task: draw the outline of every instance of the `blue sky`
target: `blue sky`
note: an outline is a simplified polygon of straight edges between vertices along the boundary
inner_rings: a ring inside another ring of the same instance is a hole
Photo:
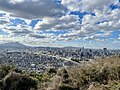
[[[18,42],[22,43],[26,45],[35,46],[41,46],[62,47],[71,46],[77,47],[98,48],[102,48],[107,47],[111,49],[120,49],[120,1],[118,0],[0,0],[0,43],[13,42]]]

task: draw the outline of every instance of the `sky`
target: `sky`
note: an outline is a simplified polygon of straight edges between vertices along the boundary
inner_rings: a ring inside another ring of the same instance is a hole
[[[120,49],[120,0],[0,0],[0,44],[8,42],[19,42],[26,45],[35,46],[41,46],[58,47],[62,47],[71,46],[76,47],[97,48],[102,48],[106,47],[110,49]]]

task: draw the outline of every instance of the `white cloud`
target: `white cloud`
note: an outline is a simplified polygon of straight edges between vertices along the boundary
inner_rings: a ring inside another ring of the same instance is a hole
[[[65,6],[67,6],[67,8],[71,11],[80,11],[85,12],[83,11],[93,12],[95,9],[99,10],[103,10],[103,7],[107,7],[115,2],[117,2],[117,0],[62,0],[62,4]]]
[[[58,4],[53,0],[0,0],[0,10],[2,10],[10,13],[11,16],[14,16],[23,18],[32,19],[36,18],[51,17],[56,17],[64,15],[66,10],[67,10],[65,7],[60,4]]]
[[[70,30],[75,28],[79,23],[79,19],[78,21],[79,17],[75,15],[65,15],[67,16],[63,16],[60,18],[45,18],[41,21],[40,21],[36,24],[35,29],[42,30],[69,30],[70,28]]]
[[[102,41],[106,39],[106,37],[110,36],[111,34],[110,30],[109,32],[107,31],[108,32],[104,32],[97,34],[94,33],[93,35],[89,35],[83,38],[85,40],[100,40],[101,41],[102,39]],[[105,39],[103,39],[103,38],[104,38]]]
[[[11,23],[10,22],[10,17],[6,15],[2,15],[4,16],[0,16],[0,25],[3,25]]]
[[[82,2],[82,11],[91,11],[89,12],[93,11],[92,12],[96,9],[99,10],[103,10],[105,6],[106,7],[110,7],[108,6],[110,5],[116,0],[84,0],[80,1]]]
[[[80,11],[82,8],[82,1],[80,0],[62,0],[61,4],[62,3],[64,6],[68,6],[66,7],[71,11]]]
[[[116,0],[61,0],[62,2],[58,4],[54,1],[56,0],[0,0],[0,10],[5,11],[10,13],[10,15],[15,16],[19,18],[26,18],[21,20],[23,20],[28,24],[26,25],[25,25],[9,26],[11,24],[10,20],[15,17],[8,16],[0,17],[0,29],[10,34],[6,37],[4,39],[12,40],[16,40],[28,43],[38,44],[43,43],[53,42],[56,44],[55,42],[59,41],[63,41],[82,40],[94,40],[102,42],[107,41],[107,39],[106,38],[110,36],[112,31],[113,32],[117,30],[120,30],[120,9],[118,8],[117,8],[113,10],[109,7],[110,4],[114,4],[119,5],[119,2]],[[80,18],[76,15],[72,15],[71,16],[70,11],[79,11],[80,13],[85,12],[93,13],[96,15],[89,14],[85,14],[81,20],[80,22]],[[35,28],[33,28],[28,25],[30,25],[32,20],[30,19],[36,19],[37,17],[39,21],[35,26]],[[61,32],[63,33],[58,33],[57,35],[53,32]],[[68,7],[69,11],[65,12]],[[46,34],[46,31],[50,32]],[[119,40],[119,38],[116,39]],[[53,43],[50,44],[53,45]],[[43,31],[46,30],[45,32]],[[53,31],[51,32],[48,31]]]

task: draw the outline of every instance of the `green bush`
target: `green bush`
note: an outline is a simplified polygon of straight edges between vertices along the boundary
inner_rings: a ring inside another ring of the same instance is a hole
[[[75,88],[62,84],[64,85],[59,86],[59,90],[79,90],[79,88]]]
[[[15,67],[11,66],[3,65],[0,65],[0,80],[6,76],[10,71],[11,70]]]
[[[50,74],[56,74],[57,72],[54,68],[50,68],[48,72]]]
[[[66,69],[63,69],[63,78],[64,80],[69,78],[69,75]]]
[[[72,80],[70,79],[65,79],[67,80],[63,80],[62,83],[67,84],[72,83]]]
[[[6,77],[4,83],[3,90],[29,90],[33,88],[33,89],[37,90],[37,83],[38,85],[37,79],[30,77],[22,75],[15,73],[14,73],[11,75]]]

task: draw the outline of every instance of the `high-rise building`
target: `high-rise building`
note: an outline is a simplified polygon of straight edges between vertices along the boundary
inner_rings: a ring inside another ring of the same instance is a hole
[[[107,48],[103,48],[104,51],[107,51]]]

